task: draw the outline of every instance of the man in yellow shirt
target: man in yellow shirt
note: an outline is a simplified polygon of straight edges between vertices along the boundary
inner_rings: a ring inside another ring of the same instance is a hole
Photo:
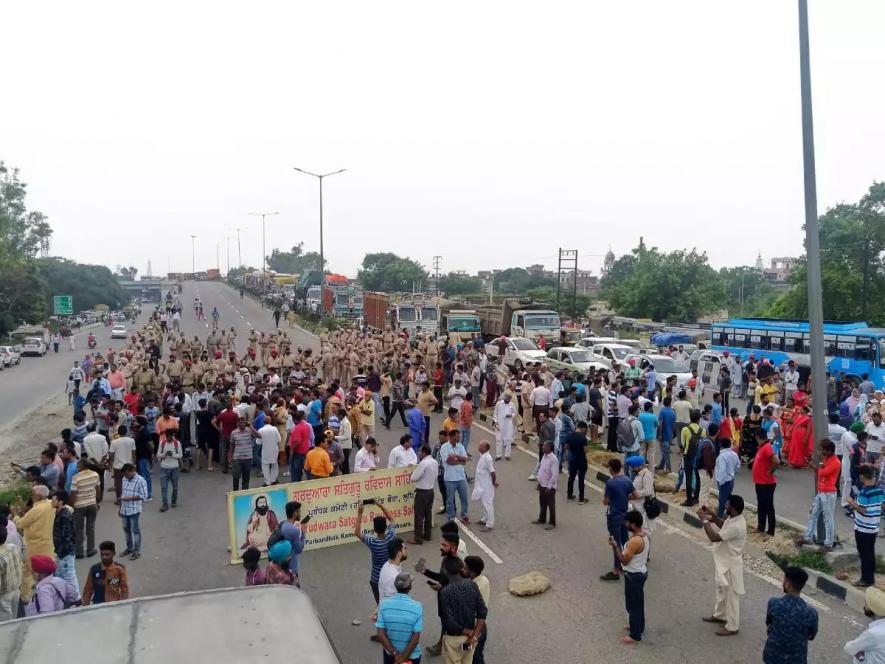
[[[447,434],[453,430],[460,431],[460,422],[458,408],[450,407],[447,412],[447,416],[443,421],[442,428]]]
[[[333,468],[328,452],[330,442],[327,437],[322,440],[318,441],[317,445],[307,453],[304,464],[304,469],[307,475],[308,480],[312,479],[325,478],[331,476]]]
[[[21,599],[24,603],[30,600],[33,589],[33,577],[30,560],[33,555],[47,555],[54,558],[55,554],[53,539],[53,530],[56,513],[49,499],[49,488],[41,483],[32,487],[32,507],[25,513],[14,518],[14,522],[22,536],[27,553],[23,561],[23,574],[21,590]]]
[[[361,433],[364,440],[369,437],[373,437],[375,432],[375,426],[376,412],[373,394],[370,390],[366,390],[362,401],[360,404],[360,415]]]

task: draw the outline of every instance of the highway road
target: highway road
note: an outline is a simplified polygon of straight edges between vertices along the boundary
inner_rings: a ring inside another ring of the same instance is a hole
[[[743,619],[741,634],[723,640],[700,618],[711,611],[713,600],[713,565],[710,550],[689,533],[662,523],[653,535],[653,553],[646,593],[647,633],[643,643],[629,650],[620,644],[624,617],[622,585],[598,579],[611,565],[601,495],[588,489],[589,505],[579,506],[558,496],[558,528],[549,532],[529,523],[538,516],[536,484],[525,479],[536,461],[528,450],[519,449],[511,462],[498,462],[497,528],[483,534],[473,525],[464,534],[469,552],[483,556],[492,587],[487,662],[629,662],[663,664],[708,661],[727,663],[760,661],[765,635],[765,609],[767,598],[781,594],[779,579],[746,573],[747,594],[742,603]],[[144,540],[142,559],[127,563],[134,594],[143,595],[241,585],[243,569],[229,564],[225,491],[230,487],[227,474],[200,472],[182,475],[179,508],[160,514],[158,499],[147,504],[142,521]],[[378,646],[369,641],[372,598],[368,585],[369,555],[363,544],[355,543],[305,553],[302,562],[302,586],[312,598],[345,664],[382,661]],[[269,312],[220,283],[186,283],[182,301],[185,306],[184,332],[206,334],[205,324],[194,320],[187,307],[198,292],[208,312],[217,305],[224,326],[235,326],[242,340],[251,324],[262,330],[272,324]],[[841,646],[860,631],[866,620],[843,605],[819,594],[811,599],[821,613],[821,632],[811,649],[809,661],[819,663],[842,661]],[[536,598],[515,598],[506,591],[509,578],[531,570],[541,571],[552,580],[551,590]],[[425,605],[424,645],[435,641],[439,631],[433,592],[418,579],[413,595]],[[112,504],[106,501],[98,517],[98,539],[114,539],[122,550],[122,530]],[[432,569],[439,558],[436,543],[411,548],[407,567],[423,556]],[[390,433],[379,427],[382,460],[402,432],[396,423]],[[491,434],[477,424],[472,437],[472,447]],[[296,331],[292,336],[296,344],[315,344],[314,338]],[[78,561],[80,580],[94,559]],[[196,625],[194,629],[211,629],[210,625]]]

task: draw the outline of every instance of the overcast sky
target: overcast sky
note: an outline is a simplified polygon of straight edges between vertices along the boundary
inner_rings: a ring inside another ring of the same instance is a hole
[[[325,251],[332,270],[353,276],[366,251],[392,251],[429,265],[440,253],[444,272],[542,263],[554,268],[558,246],[580,250],[580,266],[597,271],[608,245],[619,255],[644,240],[667,250],[695,246],[707,251],[714,266],[752,263],[760,248],[764,257],[801,253],[803,210],[797,12],[795,0],[577,2],[196,2],[5,2],[0,30],[4,56],[0,135],[0,159],[18,168],[29,187],[29,206],[48,214],[54,231],[52,253],[87,262],[136,266],[143,274],[151,258],[154,273],[191,270],[191,234],[196,234],[196,269],[214,268],[218,244],[222,271],[227,267],[227,237],[231,237],[231,266],[238,264],[235,229],[239,225],[244,263],[260,264],[260,223],[247,212],[280,211],[268,221],[267,247],[318,246],[318,182],[292,170],[292,165],[319,172],[348,169],[325,183]],[[810,0],[819,208],[859,198],[875,179],[885,179],[885,91],[880,80],[885,67],[885,3],[880,0]]]

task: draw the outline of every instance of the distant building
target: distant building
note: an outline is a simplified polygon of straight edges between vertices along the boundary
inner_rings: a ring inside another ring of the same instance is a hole
[[[578,270],[576,288],[577,293],[585,295],[595,295],[599,290],[599,278],[590,271]],[[570,290],[575,282],[575,276],[573,272],[563,272],[560,276],[560,284],[562,289],[566,292]]]
[[[604,258],[604,260],[602,272],[602,276],[604,276],[610,272],[614,265],[616,258],[610,246],[609,245],[609,249]]]
[[[769,263],[769,267],[765,266],[760,252],[757,256],[755,268],[760,271],[768,282],[775,284],[783,284],[787,282],[795,266],[797,259],[792,257],[771,257]]]

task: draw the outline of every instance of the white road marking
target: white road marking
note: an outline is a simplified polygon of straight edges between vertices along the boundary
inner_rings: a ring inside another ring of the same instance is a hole
[[[478,546],[497,564],[502,564],[503,561],[483,542],[472,532],[469,529],[460,519],[455,519],[463,533],[464,533]]]

